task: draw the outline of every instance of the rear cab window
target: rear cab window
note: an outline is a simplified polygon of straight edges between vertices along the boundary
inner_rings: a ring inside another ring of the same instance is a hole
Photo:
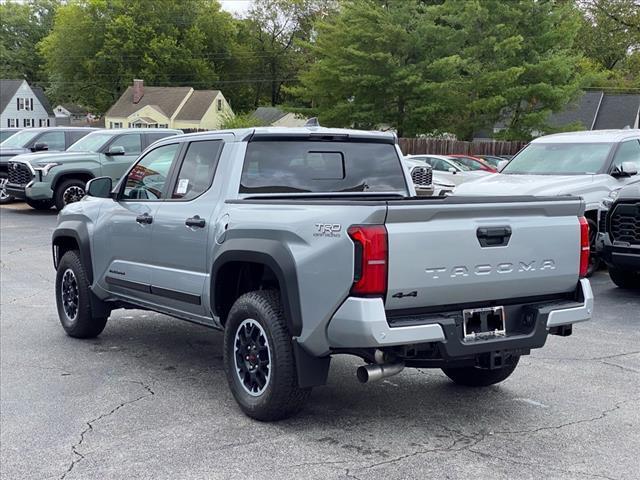
[[[379,193],[407,194],[407,188],[403,167],[394,144],[362,141],[325,141],[301,139],[271,139],[267,138],[248,142],[239,191],[240,194],[351,193]]]

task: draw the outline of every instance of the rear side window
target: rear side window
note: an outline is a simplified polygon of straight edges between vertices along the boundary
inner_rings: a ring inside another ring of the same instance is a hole
[[[133,154],[137,154],[141,152],[141,138],[140,134],[126,134],[121,136],[114,140],[110,146],[110,148],[118,146],[123,147],[127,155]]]
[[[330,193],[353,192],[405,192],[406,188],[403,170],[394,145],[377,143],[303,141],[255,141],[248,143],[239,192],[244,194],[259,193]]]
[[[209,188],[212,182],[217,162],[223,141],[202,141],[190,143],[182,164],[173,190],[172,197],[174,199],[190,200],[199,196]]]

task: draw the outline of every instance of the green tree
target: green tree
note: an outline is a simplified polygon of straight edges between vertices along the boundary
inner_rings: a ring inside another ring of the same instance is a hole
[[[43,72],[43,59],[38,53],[36,47],[39,41],[47,35],[51,29],[54,12],[59,4],[59,0],[30,0],[20,3],[9,1],[0,4],[0,78],[23,78],[30,82],[38,82],[45,79]]]
[[[339,14],[317,25],[317,40],[310,46],[316,59],[301,76],[301,83],[290,91],[319,116],[322,123],[329,125],[371,127],[387,125],[397,129],[399,135],[412,135],[437,131],[454,133],[460,138],[470,138],[477,129],[489,127],[501,119],[506,122],[505,138],[526,138],[535,130],[543,127],[549,112],[560,109],[578,93],[584,79],[573,44],[579,25],[580,15],[572,3],[529,0],[502,1],[498,0],[441,1],[399,0],[347,0],[341,7]]]

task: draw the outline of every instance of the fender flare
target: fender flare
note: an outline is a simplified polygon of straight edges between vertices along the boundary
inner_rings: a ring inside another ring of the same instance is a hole
[[[54,230],[52,237],[52,250],[54,265],[56,269],[59,259],[57,256],[56,246],[60,244],[62,239],[67,238],[71,238],[77,243],[82,263],[86,271],[90,285],[93,284],[93,267],[91,257],[91,250],[88,230],[85,223],[78,221],[66,221]]]
[[[97,176],[94,171],[84,168],[74,169],[64,170],[57,173],[53,177],[50,183],[51,187],[51,190],[55,191],[55,189],[64,179],[66,177],[77,175],[85,175],[89,176],[93,179]]]
[[[289,250],[280,242],[275,240],[254,238],[238,238],[236,239],[228,239],[220,248],[212,265],[210,288],[210,301],[215,314],[219,316],[219,312],[216,311],[215,292],[218,273],[223,266],[230,262],[251,262],[266,265],[273,271],[279,283],[284,315],[291,335],[298,336],[302,330],[302,318],[297,274],[294,260]]]

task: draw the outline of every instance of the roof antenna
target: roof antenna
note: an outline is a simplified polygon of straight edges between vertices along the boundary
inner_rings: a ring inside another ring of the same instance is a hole
[[[304,127],[320,127],[320,124],[317,117],[311,117],[313,118],[309,118],[305,124]]]

